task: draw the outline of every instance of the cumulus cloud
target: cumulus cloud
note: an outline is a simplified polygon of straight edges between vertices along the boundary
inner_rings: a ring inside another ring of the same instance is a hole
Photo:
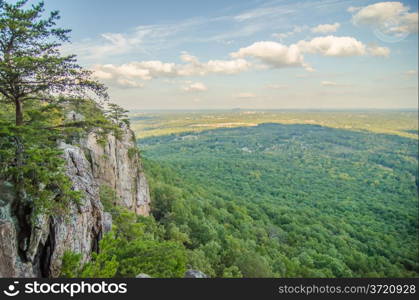
[[[389,57],[390,53],[390,49],[389,48],[376,45],[374,45],[367,47],[367,50],[370,55],[375,56]]]
[[[140,88],[144,86],[144,84],[139,82],[137,82],[133,80],[130,80],[121,78],[116,81],[116,86],[126,88]]]
[[[247,47],[242,48],[237,51],[230,54],[233,58],[243,58],[250,57],[258,59],[267,66],[273,68],[298,67],[302,67],[310,72],[315,71],[309,64],[304,61],[304,53],[315,54],[326,56],[346,57],[353,56],[361,56],[369,54],[375,56],[388,56],[390,52],[388,48],[375,45],[368,47],[360,41],[352,37],[339,37],[331,35],[330,36],[318,37],[308,40],[302,40],[296,43],[288,46],[281,43],[270,41],[263,41],[254,43]]]
[[[311,28],[311,31],[314,33],[320,33],[322,34],[336,32],[340,27],[340,23],[335,23],[333,24],[321,24],[315,27]]]
[[[130,81],[132,86],[135,80],[147,81],[156,78],[166,78],[188,76],[201,76],[213,73],[220,74],[235,74],[241,72],[246,71],[250,68],[251,64],[244,59],[224,60],[212,60],[205,62],[200,62],[198,58],[187,53],[182,53],[181,58],[184,64],[167,63],[159,61],[146,61],[132,62],[120,65],[108,64],[102,65],[98,64],[92,66],[93,75],[97,78],[112,83],[118,83]]]
[[[187,82],[187,85],[182,87],[182,91],[183,90],[187,92],[200,92],[207,91],[208,89],[203,83],[199,82]]]
[[[257,95],[253,93],[245,92],[241,92],[243,93],[239,93],[232,96],[235,98],[240,99],[248,99],[257,97]]]
[[[169,78],[193,76],[202,76],[210,74],[235,74],[257,68],[275,68],[298,67],[303,68],[309,72],[315,71],[304,59],[305,53],[340,57],[370,55],[388,57],[391,51],[387,48],[376,45],[367,47],[361,42],[352,37],[340,37],[329,35],[330,36],[317,37],[310,40],[302,40],[294,44],[288,45],[271,41],[264,41],[256,42],[250,45],[230,54],[231,60],[211,60],[203,62],[196,57],[184,51],[180,57],[182,63],[171,63],[154,60],[148,61],[136,61],[120,65],[112,64],[98,64],[91,67],[95,77],[104,81],[118,86],[137,87],[143,86],[143,82],[156,78]],[[185,91],[202,90],[202,86],[186,87]],[[262,64],[254,64],[245,59],[250,57],[259,60]]]
[[[400,2],[380,2],[360,8],[356,10],[352,8],[350,12],[354,13],[352,17],[353,24],[372,26],[377,28],[384,33],[393,34],[399,34],[418,33],[418,12],[410,12],[409,7]]]
[[[352,37],[346,37],[326,36],[324,37],[316,37],[309,41],[299,41],[297,44],[298,49],[302,52],[320,54],[326,56],[358,56],[366,54],[366,46],[361,42]]]
[[[197,57],[191,55],[187,53],[183,53],[180,59],[188,64],[183,65],[179,65],[177,71],[178,75],[182,76],[201,75],[205,75],[209,73],[235,74],[241,72],[246,71],[250,68],[251,64],[244,59],[226,60],[210,60],[206,62],[200,62]]]
[[[262,42],[257,42],[247,47],[239,49],[239,51],[231,53],[232,58],[236,58],[253,57],[258,59],[270,66],[278,68],[288,67],[305,66],[304,58],[297,45],[293,45],[287,46],[280,43],[269,41],[260,41]]]
[[[158,61],[143,61],[141,62],[133,62],[125,64],[119,65],[110,64],[100,65],[94,65],[92,68],[94,76],[98,78],[103,80],[123,78],[130,79],[150,80],[156,77],[173,76],[176,72],[176,68],[174,63],[165,63]]]

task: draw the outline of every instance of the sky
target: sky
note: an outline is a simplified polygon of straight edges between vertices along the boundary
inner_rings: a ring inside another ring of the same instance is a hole
[[[199,1],[77,0],[45,0],[47,10],[59,10],[61,15],[60,26],[72,29],[72,43],[63,45],[62,52],[76,54],[81,65],[93,71],[94,76],[109,87],[110,99],[128,109],[225,109],[236,108],[275,109],[418,108],[418,1],[386,2],[357,0],[353,1],[321,0],[302,1],[282,0]]]

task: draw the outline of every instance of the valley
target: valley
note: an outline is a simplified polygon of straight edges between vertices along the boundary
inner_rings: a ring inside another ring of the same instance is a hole
[[[414,135],[413,113],[392,113],[391,117],[384,115],[385,123],[379,122],[380,116],[369,119],[358,115],[344,119],[336,115],[324,119],[324,123],[342,127],[349,124],[359,130],[352,130],[309,124],[288,124],[266,123],[253,126],[220,128],[214,124],[210,131],[207,126],[198,130],[182,131],[192,124],[209,124],[209,115],[205,113],[163,115],[148,119],[132,120],[134,128],[158,124],[167,134],[140,138],[139,143],[151,190],[153,214],[157,221],[181,240],[188,252],[190,267],[200,269],[211,276],[242,277],[390,277],[418,276],[417,237],[418,140],[407,136]],[[245,115],[241,112],[230,113],[232,122],[253,123],[258,113]],[[224,121],[228,113],[212,113],[211,119]],[[293,114],[280,113],[282,118],[290,120],[297,117]],[[317,120],[318,116],[305,113],[303,117]],[[385,131],[398,131],[396,135],[377,133]],[[366,131],[367,123],[375,126],[373,131]],[[391,123],[399,125],[392,130]],[[413,119],[400,117],[405,114]]]

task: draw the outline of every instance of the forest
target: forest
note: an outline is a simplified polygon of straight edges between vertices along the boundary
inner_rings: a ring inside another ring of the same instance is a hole
[[[62,47],[70,41],[70,30],[58,27],[59,11],[51,11],[46,17],[43,1],[26,7],[26,0],[10,3],[0,1],[0,224],[10,232],[0,245],[1,250],[11,251],[5,268],[28,266],[32,269],[47,269],[57,235],[54,228],[58,219],[64,223],[83,211],[79,201],[86,196],[70,179],[60,143],[75,145],[94,132],[99,146],[106,147],[110,138],[120,139],[122,130],[131,127],[139,133],[138,146],[127,149],[127,156],[142,157],[137,166],[146,172],[151,192],[151,216],[138,215],[131,207],[115,205],[120,202],[114,187],[104,184],[97,186],[96,212],[108,213],[112,220],[108,231],[95,232],[95,243],[88,250],[88,258],[83,262],[79,247],[65,247],[66,251],[59,259],[59,277],[135,277],[140,274],[162,278],[183,277],[187,269],[200,270],[210,277],[246,278],[253,277],[419,277],[418,242],[418,147],[417,112],[407,111],[381,112],[245,112],[237,111],[202,113],[151,114],[133,113],[130,120],[125,109],[111,102],[106,86],[94,77],[92,71],[79,65],[75,55],[62,55]],[[102,219],[96,218],[100,228],[105,227]],[[50,276],[40,270],[35,275]],[[76,240],[70,231],[69,239]]]
[[[188,265],[201,270],[214,277],[390,277],[419,276],[417,236],[418,140],[394,135],[360,132],[308,125],[263,124],[255,127],[228,128],[144,138],[139,141],[152,191],[152,211],[156,220],[166,228],[166,238],[180,241],[187,251]]]

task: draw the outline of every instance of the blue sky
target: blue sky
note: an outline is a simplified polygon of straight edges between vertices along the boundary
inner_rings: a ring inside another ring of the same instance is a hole
[[[358,0],[354,1],[321,0],[307,1],[210,1],[58,0],[46,0],[47,9],[59,9],[62,17],[61,25],[72,29],[72,44],[63,46],[63,52],[77,54],[81,64],[95,72],[95,76],[109,86],[112,101],[131,109],[263,108],[416,108],[418,104],[417,84],[418,48],[417,1],[387,2]]]

